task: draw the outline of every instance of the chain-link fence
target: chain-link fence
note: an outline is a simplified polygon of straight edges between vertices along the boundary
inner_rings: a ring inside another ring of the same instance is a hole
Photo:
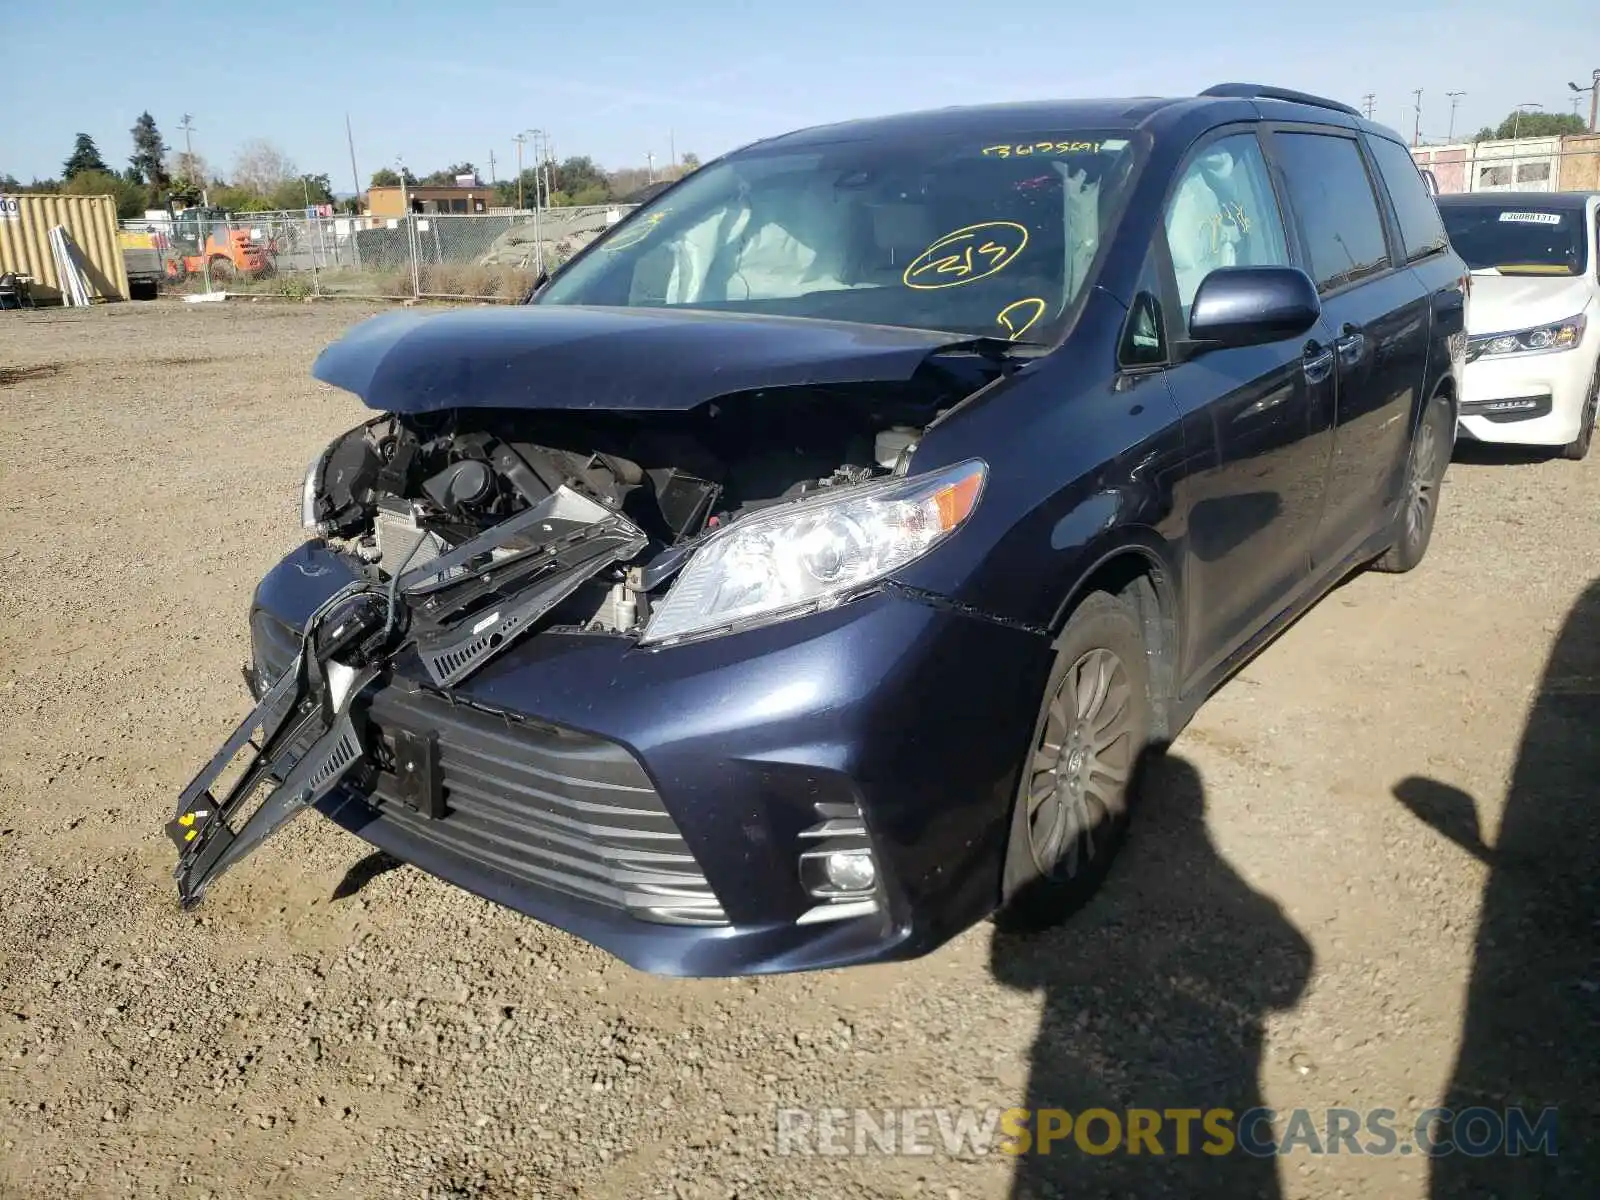
[[[634,207],[611,205],[488,214],[413,214],[403,217],[309,216],[297,214],[241,214],[225,219],[200,218],[125,222],[125,253],[132,273],[150,275],[165,294],[219,293],[300,298],[314,296],[405,299],[465,299],[500,302],[520,301],[541,271],[561,265]]]

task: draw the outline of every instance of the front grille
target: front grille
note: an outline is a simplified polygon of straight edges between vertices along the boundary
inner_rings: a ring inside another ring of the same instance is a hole
[[[393,768],[397,733],[435,733],[445,815],[434,820],[400,799],[400,781],[391,770],[373,771],[374,824],[388,823],[451,854],[538,887],[606,906],[640,919],[671,924],[726,925],[726,916],[642,766],[624,747],[589,734],[469,704],[410,680],[396,679],[371,695],[365,739],[370,756]],[[292,656],[292,637],[264,613],[256,614],[257,667],[275,676]]]

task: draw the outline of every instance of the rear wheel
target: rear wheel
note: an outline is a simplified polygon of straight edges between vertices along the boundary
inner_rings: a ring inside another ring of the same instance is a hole
[[[1600,404],[1600,366],[1597,366],[1582,412],[1580,428],[1576,439],[1561,448],[1561,456],[1567,460],[1582,461],[1587,455],[1591,445]]]
[[[218,256],[211,259],[208,268],[211,282],[225,284],[233,280],[236,273],[232,262],[225,257]]]
[[[1449,396],[1439,392],[1428,402],[1411,447],[1404,494],[1395,521],[1394,541],[1390,549],[1374,564],[1377,570],[1394,573],[1409,572],[1421,562],[1428,548],[1438,509],[1440,486],[1451,456],[1454,430],[1454,414]]]
[[[1129,807],[1154,722],[1146,650],[1139,618],[1132,606],[1106,593],[1093,593],[1073,613],[1055,647],[1056,656],[1036,720],[1028,757],[1022,768],[1005,873],[1012,895],[996,921],[1001,927],[1017,930],[1043,929],[1068,917],[1098,888],[1125,836]]]

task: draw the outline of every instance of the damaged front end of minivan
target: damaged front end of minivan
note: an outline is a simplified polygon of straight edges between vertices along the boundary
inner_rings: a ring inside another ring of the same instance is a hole
[[[1017,365],[1004,346],[919,331],[835,329],[819,322],[524,310],[378,318],[325,351],[313,373],[358,395],[381,414],[335,439],[308,468],[301,519],[313,538],[263,581],[252,616],[254,709],[182,795],[168,830],[178,849],[177,886],[184,907],[301,810],[313,806],[424,867],[606,944],[586,915],[596,906],[659,925],[729,926],[737,914],[703,873],[715,834],[684,836],[656,779],[684,773],[642,714],[685,723],[683,682],[671,670],[672,650],[848,604],[881,589],[887,577],[959,529],[980,500],[987,469],[977,458],[916,474],[912,456],[930,425]],[[858,800],[815,784],[804,821],[787,811],[737,844],[749,868],[761,869],[775,830],[798,845],[790,922],[833,922],[884,908]],[[736,668],[717,697],[755,686],[748,705],[772,694]],[[681,960],[663,966],[614,937],[618,954],[672,971],[699,970]],[[773,744],[727,752],[730,764],[774,757]],[[705,687],[707,659],[684,657],[682,674]],[[534,893],[568,897],[574,911],[542,908]]]

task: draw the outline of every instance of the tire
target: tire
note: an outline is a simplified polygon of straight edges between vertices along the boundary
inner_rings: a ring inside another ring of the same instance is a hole
[[[236,273],[233,263],[227,258],[218,256],[210,259],[208,266],[209,275],[212,282],[217,283],[227,283],[233,280]]]
[[[1074,612],[1054,646],[1055,658],[1021,769],[1005,869],[1007,903],[996,916],[996,926],[1010,931],[1032,931],[1054,926],[1073,914],[1098,889],[1125,837],[1132,797],[1136,794],[1150,742],[1154,714],[1145,641],[1139,617],[1129,603],[1099,591],[1090,595]]]
[[[1568,460],[1580,461],[1587,457],[1591,445],[1600,404],[1600,367],[1598,365],[1583,408],[1579,433],[1575,439],[1561,448],[1560,456]]]
[[[1423,560],[1429,545],[1438,510],[1440,485],[1452,454],[1454,439],[1454,414],[1449,396],[1437,392],[1428,402],[1408,456],[1406,483],[1394,526],[1394,538],[1390,548],[1374,565],[1375,569],[1390,573],[1403,573],[1412,570]]]

